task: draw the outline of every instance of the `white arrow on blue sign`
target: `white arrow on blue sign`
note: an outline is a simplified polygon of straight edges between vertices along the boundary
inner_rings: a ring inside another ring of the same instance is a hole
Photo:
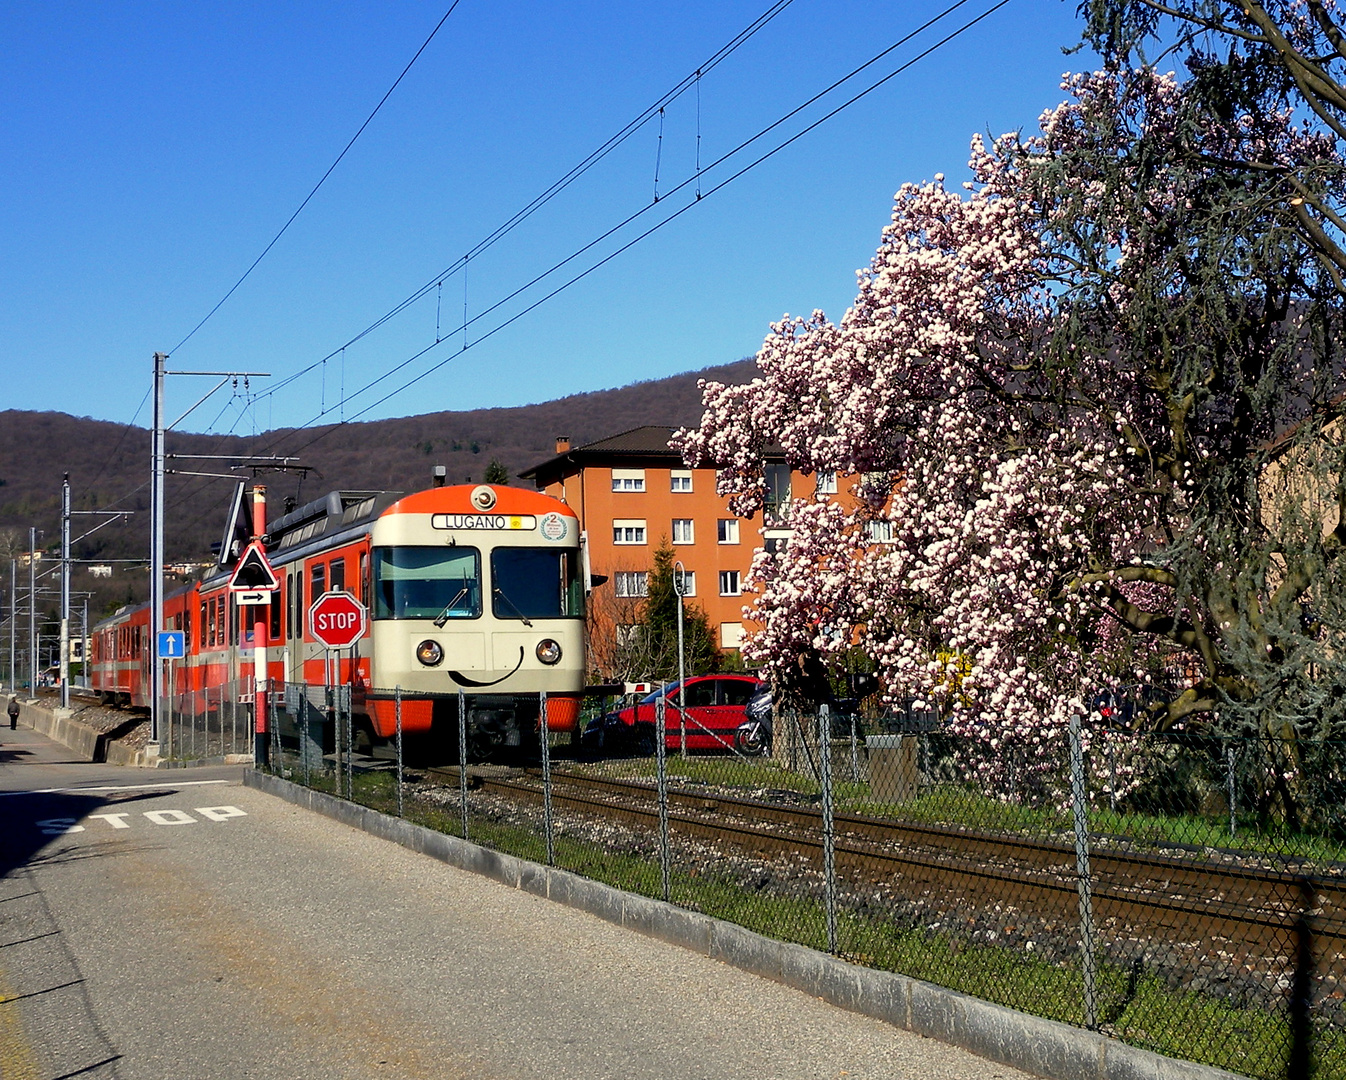
[[[159,660],[183,658],[185,653],[185,633],[181,631],[168,631],[157,634],[157,653]]]

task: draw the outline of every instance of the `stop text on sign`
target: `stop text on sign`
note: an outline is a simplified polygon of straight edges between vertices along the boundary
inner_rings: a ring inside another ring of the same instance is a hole
[[[350,648],[364,633],[367,625],[367,611],[363,604],[352,595],[341,592],[324,594],[314,601],[309,610],[309,625],[311,636],[328,649]]]

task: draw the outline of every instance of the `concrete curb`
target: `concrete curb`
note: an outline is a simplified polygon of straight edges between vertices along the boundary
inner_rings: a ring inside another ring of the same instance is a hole
[[[816,950],[771,939],[739,926],[617,889],[570,872],[522,860],[254,770],[244,772],[245,785],[464,870],[589,913],[614,924],[689,949],[804,992],[838,1006],[968,1050],[984,1058],[1053,1080],[1243,1080],[1237,1074],[1140,1050],[1100,1034],[1039,1018],[902,975],[852,965]]]
[[[230,755],[187,762],[171,762],[156,758],[152,761],[144,749],[136,750],[122,745],[105,733],[72,718],[59,709],[52,710],[20,696],[20,723],[65,746],[77,755],[88,761],[132,767],[155,768],[176,768],[244,763],[252,761],[252,755]],[[13,695],[0,695],[0,715],[7,721],[4,711]]]

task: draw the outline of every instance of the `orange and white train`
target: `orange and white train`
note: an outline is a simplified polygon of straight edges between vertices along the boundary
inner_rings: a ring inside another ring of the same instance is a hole
[[[578,723],[585,674],[584,603],[589,584],[578,518],[567,505],[540,493],[502,485],[434,487],[417,493],[333,492],[269,522],[263,544],[280,586],[267,610],[265,669],[269,682],[324,687],[330,677],[327,650],[312,637],[306,615],[315,600],[328,591],[347,590],[369,608],[368,630],[351,649],[338,653],[337,683],[348,684],[357,742],[382,742],[395,736],[395,688],[400,688],[403,734],[456,742],[460,692],[466,704],[469,744],[474,757],[536,741],[540,694],[546,692],[548,730],[573,731]],[[167,663],[166,687],[179,708],[197,712],[219,707],[223,687],[244,688],[249,701],[255,666],[254,608],[237,606],[229,589],[228,565],[164,598],[164,628],[185,633],[185,656]],[[91,674],[93,687],[108,701],[146,706],[153,651],[148,604],[120,610],[93,629]]]

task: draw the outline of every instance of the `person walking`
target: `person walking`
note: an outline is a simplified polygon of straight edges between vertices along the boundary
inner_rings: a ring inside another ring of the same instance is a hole
[[[11,697],[7,710],[11,730],[16,730],[20,710],[20,706],[17,697]]]

